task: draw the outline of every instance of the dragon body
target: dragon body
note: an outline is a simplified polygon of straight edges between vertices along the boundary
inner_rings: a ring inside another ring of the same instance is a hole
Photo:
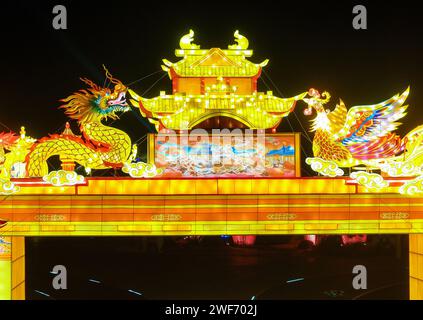
[[[82,135],[76,136],[70,129],[69,122],[62,134],[53,134],[37,140],[27,136],[22,126],[20,136],[13,133],[0,133],[0,194],[11,194],[19,192],[20,188],[10,178],[41,177],[46,182],[56,186],[65,185],[72,185],[85,179],[73,171],[75,163],[85,167],[87,173],[94,169],[120,168],[124,172],[135,178],[152,177],[161,174],[162,170],[158,169],[154,165],[141,162],[135,162],[137,157],[137,145],[131,146],[131,139],[125,132],[102,123],[107,119],[118,120],[118,113],[130,110],[125,97],[127,89],[118,79],[114,79],[105,67],[106,77],[115,88],[111,89],[107,86],[101,87],[86,78],[80,79],[88,85],[88,89],[79,90],[61,101],[65,103],[59,108],[65,109],[65,114],[78,123]],[[58,156],[62,163],[62,170],[48,172],[48,160],[54,156]]]
[[[65,104],[60,106],[70,118],[77,120],[83,137],[66,134],[56,134],[40,139],[31,149],[26,159],[28,176],[35,177],[45,176],[48,172],[47,160],[53,156],[58,155],[62,161],[75,162],[83,166],[87,169],[97,169],[118,168],[122,167],[129,157],[131,152],[131,139],[125,132],[101,123],[108,118],[118,119],[117,112],[124,112],[129,110],[125,97],[126,87],[118,80],[112,77],[106,69],[106,76],[114,85],[114,90],[103,88],[84,78],[82,81],[89,85],[88,89],[79,91],[62,100]]]
[[[72,161],[77,163],[86,168],[95,169],[120,168],[128,158],[131,152],[131,142],[129,136],[124,132],[115,128],[109,127],[104,125],[100,122],[90,122],[79,125],[84,138],[62,135],[53,135],[42,139],[36,144],[28,155],[28,176],[41,177],[48,173],[47,159],[54,155],[58,155],[62,161]]]
[[[126,88],[119,80],[112,77],[106,69],[106,75],[111,84],[115,84],[113,89],[98,86],[86,78],[80,79],[87,84],[88,88],[74,93],[61,101],[65,103],[60,108],[64,109],[67,115],[78,122],[82,137],[67,133],[55,134],[36,140],[25,136],[25,131],[22,127],[20,137],[11,133],[4,133],[0,135],[0,151],[1,179],[7,179],[14,177],[43,177],[48,174],[47,160],[53,156],[59,156],[62,162],[77,163],[89,170],[94,169],[122,168],[131,155],[131,139],[125,132],[101,123],[108,118],[118,119],[117,112],[124,112],[130,109],[125,100]],[[12,170],[16,163],[23,165],[23,171],[21,166],[19,175],[13,174]],[[11,152],[4,153],[5,149]]]

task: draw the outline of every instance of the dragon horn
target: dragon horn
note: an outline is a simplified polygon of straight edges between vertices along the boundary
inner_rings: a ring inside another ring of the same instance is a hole
[[[111,83],[118,84],[123,84],[118,79],[114,78],[105,66],[103,63],[103,67],[106,73],[106,77],[110,80]]]
[[[96,90],[100,90],[100,88],[92,81],[86,78],[80,78],[80,80],[87,84],[92,88]]]

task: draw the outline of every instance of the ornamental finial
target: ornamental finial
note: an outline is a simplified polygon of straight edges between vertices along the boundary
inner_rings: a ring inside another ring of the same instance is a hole
[[[20,133],[21,138],[24,139],[26,135],[26,131],[24,126],[21,126]]]
[[[180,42],[180,48],[183,49],[200,49],[200,46],[193,43],[192,43],[194,39],[194,31],[191,29],[190,29],[188,34],[185,35],[181,37]]]
[[[229,44],[228,49],[235,50],[246,50],[248,47],[249,43],[248,39],[244,36],[240,34],[238,30],[236,30],[234,34],[236,44],[230,45]]]

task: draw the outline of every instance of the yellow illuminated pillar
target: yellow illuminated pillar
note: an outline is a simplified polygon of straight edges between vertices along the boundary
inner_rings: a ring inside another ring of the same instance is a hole
[[[423,300],[423,234],[409,234],[409,267],[410,289],[410,300]]]
[[[0,300],[25,300],[25,237],[0,237]]]
[[[11,298],[11,241],[11,237],[0,237],[0,300],[10,300]]]

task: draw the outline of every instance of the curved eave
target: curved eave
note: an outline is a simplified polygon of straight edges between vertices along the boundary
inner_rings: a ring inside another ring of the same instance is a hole
[[[190,96],[176,95],[169,95],[156,97],[151,99],[139,98],[140,111],[148,117],[158,119],[167,128],[180,130],[183,129],[190,129],[202,118],[206,119],[218,115],[228,116],[248,124],[249,127],[256,129],[267,129],[272,128],[278,124],[282,118],[286,116],[293,110],[296,102],[304,97],[306,93],[301,94],[290,98],[281,98],[270,95],[257,93],[252,95],[194,95]]]
[[[281,98],[271,95],[258,93],[251,95],[221,95],[217,94],[199,95],[164,95],[149,99],[140,97],[139,101],[141,104],[144,112],[151,115],[158,113],[174,113],[188,108],[201,109],[234,109],[248,107],[256,107],[260,108],[264,111],[271,113],[277,113],[290,111],[292,104],[306,96],[306,92],[290,98]]]

